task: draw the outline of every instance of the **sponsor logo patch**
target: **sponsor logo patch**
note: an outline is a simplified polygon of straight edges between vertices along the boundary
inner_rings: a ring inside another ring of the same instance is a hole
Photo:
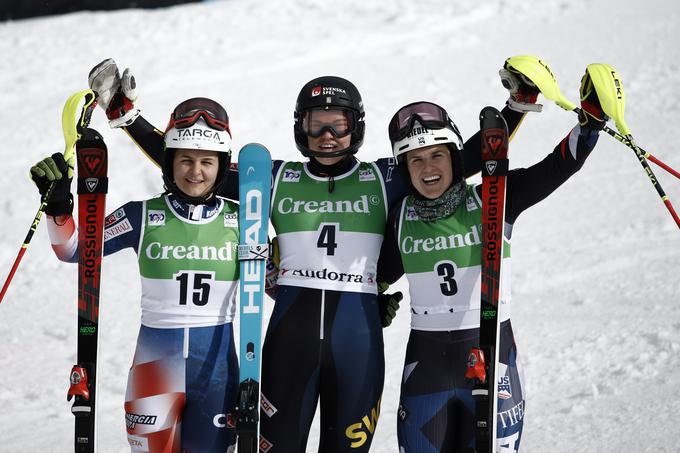
[[[408,417],[408,412],[404,406],[400,404],[398,410],[398,417],[401,422],[405,422]]]
[[[147,222],[149,226],[161,226],[165,225],[166,214],[164,210],[149,210],[147,214],[148,222]]]
[[[134,429],[137,424],[144,425],[152,425],[156,424],[157,416],[153,415],[136,414],[130,413],[126,413],[125,416],[126,421],[126,425],[128,429]]]
[[[120,208],[105,218],[105,227],[107,227],[115,223],[126,216],[125,212],[123,208]]]
[[[148,452],[149,450],[148,439],[140,436],[136,436],[128,434],[127,436],[130,447],[135,451],[139,451]]]
[[[409,221],[415,221],[419,220],[419,218],[414,208],[412,207],[407,207],[406,212],[406,220]]]
[[[328,96],[332,96],[338,94],[346,94],[346,91],[344,89],[335,87],[327,87],[317,86],[312,88],[311,92],[311,96],[314,97],[321,95]]]
[[[260,434],[259,443],[259,448],[260,452],[265,453],[269,452],[273,446],[274,445],[261,435]]]
[[[363,275],[349,273],[330,271],[326,268],[321,270],[305,269],[288,269],[282,268],[279,275],[280,277],[293,278],[307,278],[321,280],[327,280],[337,282],[359,283],[363,283],[364,279]]]
[[[500,421],[504,429],[515,425],[523,420],[524,410],[524,399],[517,404],[508,410],[502,412],[498,412],[498,418]]]
[[[301,175],[301,171],[297,170],[285,170],[284,173],[282,180],[285,182],[299,182],[300,180]]]
[[[469,212],[477,210],[478,208],[476,203],[474,197],[467,197],[466,202],[467,211]]]
[[[501,376],[498,380],[498,388],[497,392],[498,398],[504,399],[508,399],[512,397],[511,387],[510,380],[509,376]]]
[[[129,219],[125,218],[124,220],[118,223],[111,226],[107,226],[104,232],[104,242],[114,238],[130,231],[133,229]]]
[[[238,227],[238,214],[236,213],[226,213],[225,211],[224,216],[224,226],[227,227]]]
[[[364,181],[372,181],[376,180],[375,172],[371,169],[367,169],[365,170],[360,170],[359,173],[359,180],[363,182]]]
[[[218,428],[235,428],[235,423],[231,413],[226,414],[220,413],[222,414],[216,414],[213,418],[213,425]]]
[[[262,394],[261,397],[261,408],[267,416],[272,417],[277,411],[277,410],[266,397]]]

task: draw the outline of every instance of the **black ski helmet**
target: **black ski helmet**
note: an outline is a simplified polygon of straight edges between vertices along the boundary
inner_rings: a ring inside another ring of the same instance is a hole
[[[164,153],[162,165],[163,180],[167,190],[183,201],[194,204],[204,203],[218,193],[226,184],[231,158],[231,135],[229,127],[229,119],[226,110],[217,102],[207,98],[196,97],[188,99],[180,103],[173,111],[164,135]],[[198,197],[192,197],[181,191],[174,180],[173,169],[173,162],[177,149],[190,149],[214,151],[218,152],[218,174],[212,191],[208,194]]]
[[[334,157],[355,154],[363,143],[365,127],[363,103],[359,92],[353,83],[343,78],[334,76],[323,76],[311,80],[303,86],[297,98],[294,114],[294,133],[296,145],[303,155],[307,157]],[[302,130],[302,122],[305,112],[317,109],[342,109],[347,111],[352,115],[354,129],[351,134],[350,146],[344,149],[330,153],[326,153],[309,150],[307,134]]]
[[[393,151],[394,157],[398,164],[398,168],[413,191],[415,190],[410,179],[405,158],[408,151],[441,144],[446,146],[451,154],[452,172],[452,185],[464,179],[463,144],[462,137],[457,127],[444,108],[436,104],[425,101],[419,101],[401,107],[393,116],[388,127],[388,132]]]

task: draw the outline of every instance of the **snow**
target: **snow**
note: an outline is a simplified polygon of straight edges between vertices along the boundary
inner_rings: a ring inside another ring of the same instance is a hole
[[[139,107],[152,123],[162,128],[172,107],[187,96],[210,96],[222,102],[230,113],[236,148],[254,140],[268,145],[276,159],[300,159],[292,139],[292,112],[299,87],[318,75],[336,74],[353,80],[365,97],[367,130],[360,158],[367,161],[390,154],[385,128],[392,113],[401,105],[423,98],[446,106],[466,138],[477,130],[479,110],[486,105],[501,106],[507,97],[496,73],[506,57],[519,54],[537,54],[550,64],[568,98],[577,101],[579,81],[587,63],[606,62],[618,69],[627,93],[627,120],[641,146],[679,170],[675,125],[680,122],[678,102],[680,6],[669,1],[525,1],[422,0],[318,2],[295,0],[286,2],[232,0],[201,3],[149,11],[87,12],[0,24],[0,127],[5,175],[0,180],[0,274],[6,275],[38,205],[36,190],[26,176],[30,166],[45,155],[64,150],[59,121],[63,102],[72,92],[84,88],[90,67],[111,56],[123,67],[131,67],[139,85]],[[527,398],[522,452],[675,452],[680,438],[674,417],[680,374],[680,233],[630,150],[604,134],[583,170],[545,201],[523,214],[515,226],[513,240],[513,322],[525,373]],[[0,309],[0,382],[0,449],[4,452],[60,452],[72,450],[73,417],[65,398],[76,345],[76,268],[59,262],[52,253],[44,226],[40,226]],[[122,406],[139,320],[139,281],[132,251],[106,258],[101,313],[99,389],[101,452],[128,452]],[[161,175],[122,132],[110,130],[100,110],[92,124],[104,134],[110,153],[109,212],[130,199],[143,199],[160,192]],[[396,418],[401,370],[409,325],[408,309],[404,307],[385,333],[387,369],[381,416],[371,451],[396,452]],[[512,167],[528,165],[544,157],[575,123],[575,116],[546,101],[544,112],[527,117],[511,146]],[[680,208],[680,181],[653,166],[670,199]],[[314,427],[307,451],[317,451],[318,431]]]

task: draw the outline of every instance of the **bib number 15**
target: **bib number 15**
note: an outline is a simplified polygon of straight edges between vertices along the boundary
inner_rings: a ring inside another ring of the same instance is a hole
[[[181,271],[173,275],[174,279],[180,283],[179,296],[179,305],[187,305],[189,297],[191,297],[191,301],[194,305],[203,306],[207,304],[209,300],[211,285],[214,281],[215,273],[211,272]]]

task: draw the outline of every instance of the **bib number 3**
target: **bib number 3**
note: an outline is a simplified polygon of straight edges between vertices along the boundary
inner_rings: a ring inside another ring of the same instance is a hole
[[[457,284],[454,277],[455,275],[455,268],[454,264],[450,262],[445,261],[438,264],[434,267],[440,279],[440,288],[443,295],[447,296],[451,296],[455,295],[458,291]]]

